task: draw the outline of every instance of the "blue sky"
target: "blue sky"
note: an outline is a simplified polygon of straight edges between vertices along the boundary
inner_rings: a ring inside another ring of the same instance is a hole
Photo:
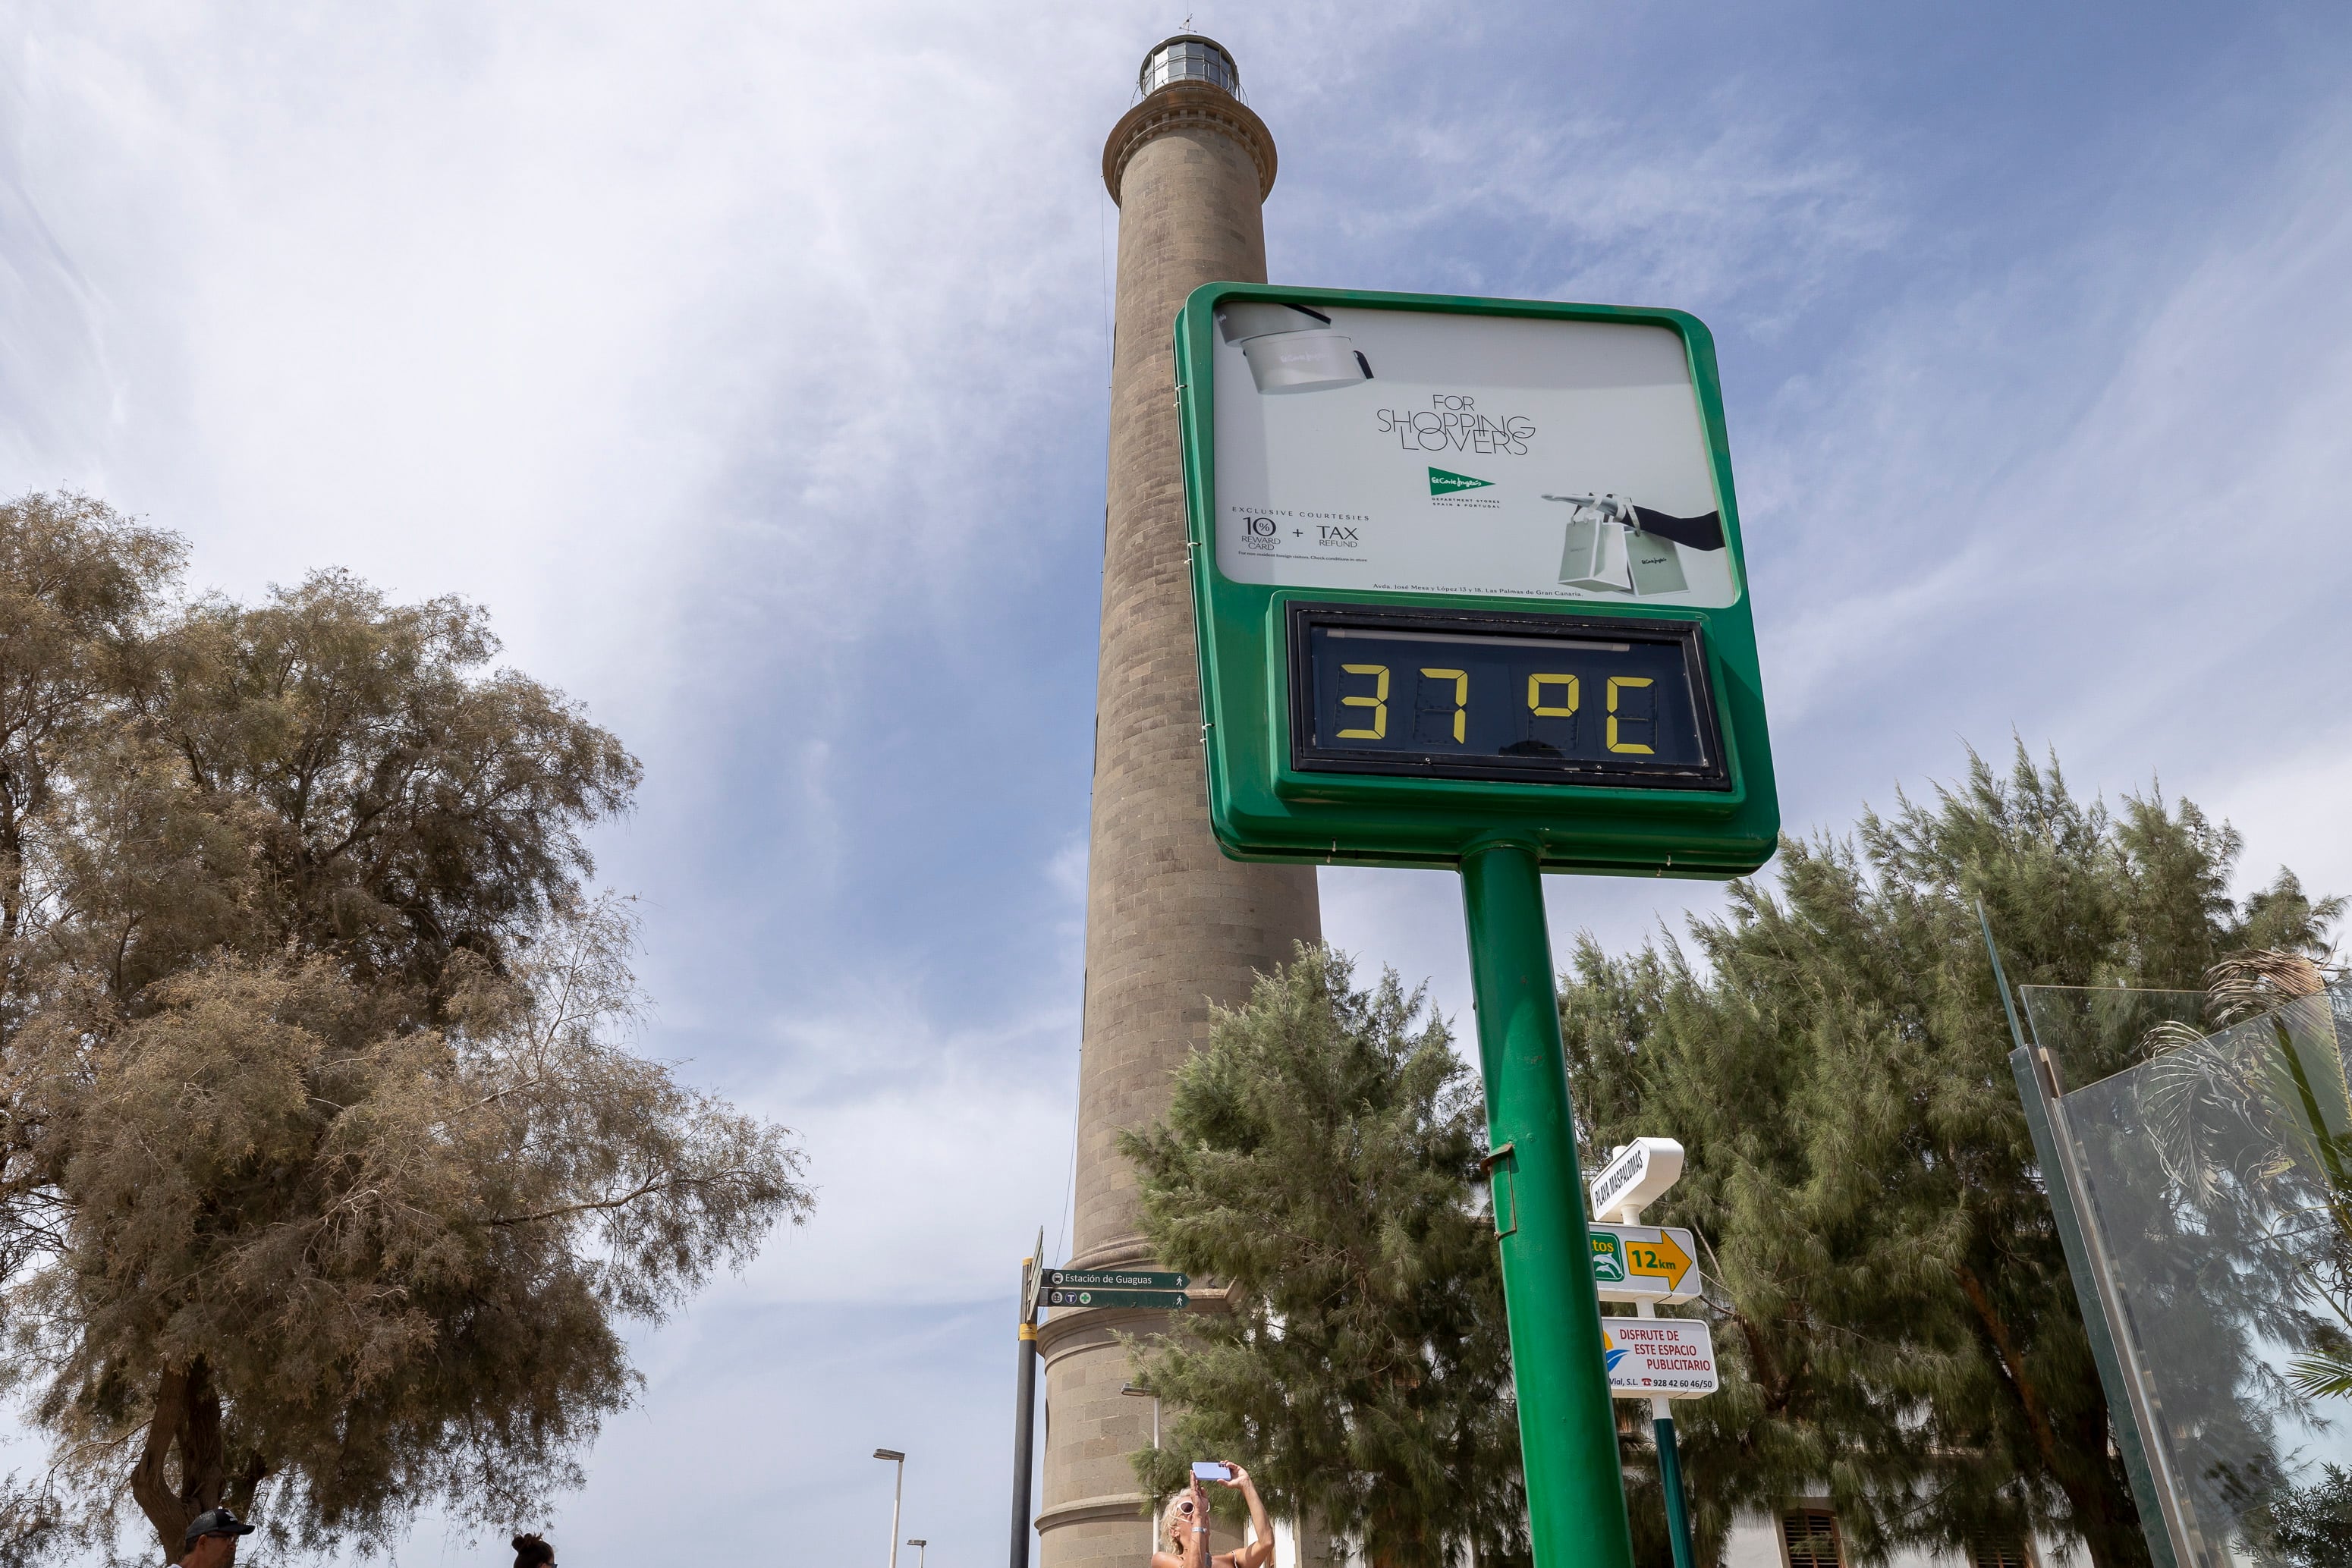
[[[816,1218],[639,1345],[647,1381],[551,1525],[568,1568],[698,1552],[876,1563],[889,1508],[877,1443],[910,1450],[906,1524],[953,1568],[997,1561],[1006,1531],[1013,1267],[1039,1225],[1061,1230],[1073,1106],[1115,212],[1097,165],[1143,49],[1185,14],[1136,4],[315,8],[24,2],[0,30],[0,489],[80,486],[192,538],[194,583],[246,595],[333,563],[406,597],[459,591],[492,608],[514,664],[582,698],[646,761],[639,810],[599,839],[603,876],[644,896],[651,1051],[803,1132],[823,1192]],[[1192,21],[1230,45],[1282,154],[1265,225],[1275,280],[1684,306],[1717,334],[1787,822],[1834,829],[2020,737],[2109,795],[2160,780],[2239,825],[2252,880],[2288,862],[2320,889],[2352,892],[2343,497],[2352,483],[2352,12],[2331,5],[1204,4]],[[1465,1003],[1458,899],[1441,873],[1324,873],[1329,936]],[[1702,883],[1553,879],[1555,943],[1585,927],[1616,948],[1715,904]],[[498,1560],[427,1520],[400,1553],[416,1564]]]

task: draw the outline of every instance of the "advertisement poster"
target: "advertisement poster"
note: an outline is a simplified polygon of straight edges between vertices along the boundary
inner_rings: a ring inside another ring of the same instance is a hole
[[[1714,1392],[1719,1386],[1708,1325],[1700,1320],[1610,1316],[1602,1318],[1604,1345],[1612,1392],[1620,1396],[1698,1397]]]
[[[1711,477],[1699,405],[1680,336],[1664,326],[1226,300],[1216,310],[1214,397],[1216,565],[1231,580],[1268,585],[1724,608],[1740,596]]]

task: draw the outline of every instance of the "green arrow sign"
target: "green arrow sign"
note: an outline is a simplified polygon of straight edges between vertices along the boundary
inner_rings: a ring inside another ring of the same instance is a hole
[[[1047,1270],[1045,1281],[1048,1289],[1091,1291],[1097,1289],[1129,1291],[1184,1291],[1190,1284],[1190,1275],[1182,1272],[1123,1270]]]
[[[1190,1296],[1178,1291],[1056,1289],[1049,1286],[1045,1294],[1045,1305],[1061,1309],[1124,1307],[1181,1311],[1188,1305]]]

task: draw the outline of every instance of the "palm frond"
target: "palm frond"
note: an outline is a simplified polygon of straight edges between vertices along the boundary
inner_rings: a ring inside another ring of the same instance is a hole
[[[2319,993],[2326,981],[2319,967],[2304,955],[2275,949],[2249,949],[2227,956],[2212,966],[2205,974],[2208,1013],[2218,1029],[2267,1012],[2293,1000]]]
[[[2288,1366],[2288,1379],[2301,1395],[2307,1398],[2352,1396],[2352,1353],[2322,1353],[2297,1359]]]

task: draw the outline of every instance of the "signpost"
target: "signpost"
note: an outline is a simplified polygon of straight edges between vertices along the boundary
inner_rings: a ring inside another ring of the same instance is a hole
[[[1614,1152],[1609,1164],[1591,1181],[1593,1213],[1605,1216],[1622,1209],[1637,1213],[1669,1189],[1680,1176],[1684,1162],[1684,1149],[1675,1139],[1640,1138]]]
[[[1189,1273],[1156,1270],[1081,1270],[1041,1268],[1045,1237],[1041,1227],[1033,1256],[1024,1260],[1017,1325],[1019,1367],[1016,1395],[1012,1530],[1010,1561],[1012,1568],[1027,1568],[1032,1531],[1034,1418],[1038,1357],[1036,1338],[1040,1309],[1126,1307],[1181,1311],[1189,1305]]]
[[[1051,1307],[1074,1308],[1156,1308],[1176,1312],[1188,1306],[1189,1297],[1185,1292],[1172,1291],[1068,1290],[1049,1288],[1045,1294],[1045,1304]]]
[[[1593,1224],[1588,1227],[1591,1248],[1593,1275],[1600,1301],[1674,1303],[1699,1298],[1703,1282],[1695,1262],[1696,1242],[1689,1230],[1633,1226]]]
[[[1594,1213],[1622,1223],[1594,1226],[1597,1275],[1600,1269],[1601,1232],[1621,1238],[1626,1280],[1613,1287],[1602,1286],[1603,1298],[1634,1301],[1636,1318],[1608,1320],[1608,1363],[1612,1390],[1621,1396],[1648,1397],[1650,1404],[1675,1568],[1696,1568],[1670,1399],[1701,1396],[1718,1387],[1709,1326],[1695,1320],[1660,1320],[1654,1315],[1657,1301],[1694,1298],[1701,1290],[1695,1261],[1696,1241],[1689,1231],[1639,1227],[1643,1208],[1670,1189],[1682,1172],[1685,1150],[1675,1139],[1642,1138],[1616,1150],[1591,1186]],[[1645,1277],[1673,1291],[1687,1278],[1687,1297],[1633,1288]]]
[[[1108,1290],[1182,1291],[1190,1285],[1191,1276],[1184,1272],[1144,1270],[1079,1270],[1049,1269],[1045,1271],[1044,1284],[1047,1290]]]
[[[1079,1308],[1123,1307],[1181,1311],[1189,1304],[1190,1275],[1184,1272],[1150,1270],[1079,1270],[1049,1269],[1044,1271],[1043,1301],[1049,1307]]]
[[[1705,326],[1680,311],[1213,284],[1195,291],[1177,318],[1175,343],[1212,826],[1224,852],[1239,859],[1449,868],[1462,874],[1534,1552],[1538,1568],[1630,1568],[1632,1559],[1541,886],[1543,871],[1723,878],[1753,871],[1772,853],[1780,819],[1713,345]]]

